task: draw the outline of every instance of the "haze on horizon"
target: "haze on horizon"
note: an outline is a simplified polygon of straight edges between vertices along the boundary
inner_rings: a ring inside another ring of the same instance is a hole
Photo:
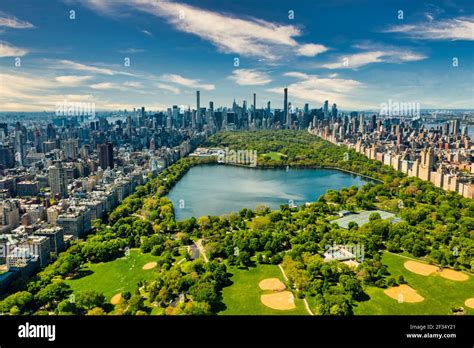
[[[253,93],[257,93],[257,108],[263,108],[269,100],[274,108],[283,108],[283,88],[288,87],[290,103],[302,108],[305,103],[318,108],[327,100],[338,105],[339,110],[377,110],[390,99],[399,102],[419,102],[422,109],[474,109],[474,68],[473,53],[474,27],[473,4],[468,1],[440,1],[436,5],[403,1],[392,4],[364,0],[349,9],[345,1],[329,1],[317,4],[307,1],[295,4],[280,0],[273,2],[270,10],[266,4],[252,1],[177,1],[158,2],[151,0],[55,0],[51,1],[41,0],[26,4],[26,0],[4,0],[0,8],[0,111],[54,111],[56,103],[64,101],[94,103],[97,110],[129,110],[141,106],[154,110],[164,110],[173,105],[195,108],[195,90],[201,90],[202,107],[212,100],[216,106],[230,106],[234,98],[240,105],[244,99],[251,106]]]

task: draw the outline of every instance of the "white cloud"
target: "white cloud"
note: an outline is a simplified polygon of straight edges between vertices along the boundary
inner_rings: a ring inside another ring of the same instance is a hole
[[[308,77],[309,76],[305,73],[299,72],[288,72],[283,74],[283,75],[289,77],[293,77],[301,79],[307,79]]]
[[[99,83],[90,85],[90,88],[95,89],[101,90],[116,89],[121,89],[122,87],[122,86],[109,82],[101,82],[103,83]]]
[[[269,76],[265,73],[254,69],[237,69],[232,72],[232,74],[229,78],[239,85],[264,85],[269,83],[272,81]]]
[[[65,68],[79,71],[83,71],[112,76],[116,75],[137,76],[134,74],[126,72],[114,70],[107,68],[92,66],[87,65],[67,60],[63,60],[59,61],[60,66],[61,66]]]
[[[9,43],[4,41],[0,41],[0,57],[21,57],[27,54],[29,50],[22,48],[21,48],[14,46]]]
[[[283,76],[297,78],[296,82],[292,83],[287,86],[290,100],[295,99],[304,102],[315,102],[321,105],[326,100],[343,104],[349,104],[353,105],[357,104],[357,95],[364,86],[361,82],[350,79],[323,77],[316,75],[307,74],[300,72],[287,72]],[[282,95],[284,87],[266,89],[267,91]]]
[[[0,11],[0,27],[6,27],[16,29],[27,29],[34,28],[34,25],[29,22],[20,20],[14,16],[10,16]]]
[[[81,94],[62,94],[57,90],[64,86],[53,78],[49,78],[39,77],[36,75],[20,73],[16,72],[11,74],[7,73],[0,74],[0,103],[2,106],[2,110],[15,111],[40,111],[45,110],[54,111],[56,103],[65,100],[76,102],[89,101],[93,100],[93,96]]]
[[[328,50],[328,48],[322,45],[318,44],[307,44],[300,46],[297,50],[298,55],[304,56],[313,57]]]
[[[370,52],[365,52],[339,57],[337,58],[335,62],[323,64],[322,67],[330,69],[347,68],[357,68],[371,63],[382,62],[381,57],[385,56],[383,51],[372,51]]]
[[[141,32],[148,36],[153,37],[154,37],[153,33],[149,32],[151,31],[145,30],[141,30]]]
[[[388,49],[382,49],[363,52],[337,57],[334,62],[322,64],[321,67],[329,69],[356,69],[362,66],[374,63],[386,62],[389,63],[398,63],[423,60],[427,58],[425,55],[406,50],[399,48],[390,48]]]
[[[473,17],[461,17],[450,19],[439,20],[434,21],[432,16],[428,18],[428,22],[413,24],[399,25],[393,26],[384,31],[388,33],[400,33],[416,39],[437,40],[463,40],[474,41],[474,21]]]
[[[92,78],[92,76],[85,76],[71,75],[67,75],[65,76],[59,76],[55,78],[56,81],[65,86],[77,86],[82,84],[82,82],[86,81]]]
[[[300,45],[294,38],[302,35],[300,30],[297,26],[277,24],[256,18],[239,18],[230,14],[209,11],[185,4],[167,1],[145,0],[117,0],[111,2],[96,0],[89,0],[85,3],[99,12],[109,15],[114,12],[115,6],[127,5],[165,19],[178,30],[184,32],[195,35],[215,45],[223,53],[236,53],[243,56],[248,56],[273,60],[277,58],[284,52],[290,52],[293,48],[298,55],[313,56],[323,51],[324,46],[313,44]]]
[[[123,91],[134,90],[134,89],[142,87],[142,85],[138,82],[128,82],[120,83],[104,82],[100,82],[102,83],[98,83],[90,85],[90,88],[97,90],[118,90]],[[136,92],[143,92],[140,90],[136,90]]]
[[[212,84],[202,84],[199,80],[186,78],[180,75],[176,74],[165,74],[160,77],[163,81],[164,81],[173,83],[184,86],[190,88],[200,89],[207,90],[214,90],[216,85]]]
[[[125,54],[129,54],[142,53],[147,51],[145,49],[137,48],[126,48],[128,49],[120,50],[119,51],[120,53]]]
[[[133,82],[124,82],[124,84],[123,85],[127,87],[139,88],[143,86],[142,85],[141,83],[136,81],[131,81]]]
[[[156,83],[155,86],[160,89],[169,91],[175,94],[180,94],[180,89],[177,87],[168,85],[161,83]]]

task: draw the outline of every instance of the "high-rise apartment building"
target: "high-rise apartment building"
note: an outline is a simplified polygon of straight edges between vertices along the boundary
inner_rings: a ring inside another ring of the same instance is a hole
[[[64,169],[60,161],[49,167],[49,176],[48,174],[49,183],[51,190],[52,195],[58,195],[63,198],[67,196],[68,192],[67,184],[68,184],[67,178],[67,174],[65,168]]]
[[[99,164],[102,169],[113,168],[114,166],[113,150],[113,146],[110,142],[106,142],[98,146]]]

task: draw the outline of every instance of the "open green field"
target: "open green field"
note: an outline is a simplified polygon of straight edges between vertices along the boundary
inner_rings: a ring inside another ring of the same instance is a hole
[[[383,264],[387,265],[392,277],[397,277],[403,275],[409,286],[416,290],[419,294],[425,298],[424,301],[417,303],[398,303],[398,301],[387,296],[382,289],[374,287],[368,287],[365,292],[370,296],[370,300],[358,303],[354,309],[354,313],[360,315],[451,315],[451,307],[464,307],[467,314],[474,315],[474,309],[467,308],[464,304],[465,299],[474,297],[474,279],[472,275],[467,281],[454,281],[443,278],[437,274],[426,276],[418,275],[407,270],[403,265],[408,259],[392,254],[384,253],[382,260]]]
[[[269,152],[262,155],[262,156],[266,157],[271,160],[274,161],[279,161],[286,158],[287,157],[285,154],[278,152]]]
[[[258,265],[255,267],[251,267],[247,270],[234,267],[230,267],[229,271],[234,275],[231,277],[232,285],[223,289],[223,301],[228,308],[218,314],[225,315],[308,315],[302,300],[295,297],[295,302],[296,308],[291,310],[274,310],[262,304],[260,300],[260,296],[271,292],[260,289],[259,284],[260,281],[267,278],[277,278],[284,282],[284,279],[277,265]]]
[[[110,262],[92,264],[88,264],[80,271],[87,275],[66,281],[71,287],[75,294],[87,290],[94,290],[103,293],[108,301],[116,294],[120,292],[133,291],[140,280],[151,279],[153,275],[154,269],[148,270],[143,270],[142,267],[149,262],[156,261],[157,257],[147,254],[143,254],[137,249],[131,249],[129,255]]]

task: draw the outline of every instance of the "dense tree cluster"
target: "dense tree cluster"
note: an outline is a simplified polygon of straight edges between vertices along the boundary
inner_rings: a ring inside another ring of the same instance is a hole
[[[381,253],[385,251],[408,254],[439,265],[474,271],[474,201],[434,187],[431,183],[407,177],[376,161],[372,161],[344,147],[334,145],[301,131],[273,131],[219,133],[210,138],[207,145],[243,149],[257,150],[260,155],[258,165],[264,167],[293,166],[338,168],[377,178],[361,188],[354,187],[328,191],[315,202],[297,207],[283,205],[276,212],[262,206],[221,216],[203,216],[176,222],[172,202],[164,196],[189,168],[204,161],[188,158],[180,160],[140,187],[111,213],[106,223],[94,221],[94,233],[84,241],[77,241],[54,262],[30,280],[20,279],[15,282],[12,293],[0,302],[0,312],[9,314],[32,313],[80,314],[101,315],[106,313],[140,315],[155,313],[167,315],[218,313],[222,308],[222,288],[229,285],[228,266],[248,268],[254,264],[282,264],[298,297],[306,297],[315,313],[327,315],[350,315],[355,302],[365,299],[364,289],[368,286],[386,287],[406,283],[403,277],[393,278],[381,261]],[[104,295],[92,291],[79,294],[71,301],[71,290],[63,280],[78,274],[86,263],[110,261],[124,255],[128,248],[140,248],[141,252],[156,256],[158,265],[152,279],[138,284],[133,294],[125,292],[116,307],[105,303]],[[360,226],[352,221],[346,230],[334,222],[341,210],[355,212],[378,209],[394,212],[400,218],[396,221],[382,220],[379,213],[370,213],[369,222]],[[338,261],[325,262],[322,255],[335,245],[353,245],[363,249],[358,267],[350,267]],[[188,254],[178,263],[176,257],[196,239],[202,240],[209,262],[205,263],[200,259],[191,261]],[[271,152],[284,154],[278,157],[265,155]]]
[[[321,140],[305,131],[281,130],[277,132],[270,130],[238,132],[220,132],[208,139],[206,146],[218,146],[236,150],[256,150],[258,155],[258,167],[283,167],[287,165],[297,167],[318,167],[337,168],[387,181],[402,177],[403,174],[393,170],[391,167],[383,165],[379,162],[373,161],[358,153],[343,146],[336,146],[329,142]],[[284,155],[277,158],[265,155],[272,152],[280,153]]]
[[[5,297],[0,303],[0,312],[17,314],[24,313],[44,314],[49,312],[81,314],[92,311],[90,314],[101,314],[106,308],[99,306],[88,308],[70,304],[66,304],[72,291],[63,280],[67,277],[74,277],[87,262],[103,262],[110,261],[123,256],[128,249],[141,246],[142,240],[150,243],[147,238],[166,232],[174,231],[174,214],[171,202],[162,196],[186,173],[189,168],[204,161],[196,159],[186,158],[177,162],[137,189],[135,193],[126,198],[109,216],[107,225],[98,220],[93,221],[94,233],[85,240],[75,241],[69,249],[59,255],[58,259],[30,279],[19,278],[13,285],[11,295]],[[172,250],[182,244],[181,239],[174,241],[166,241],[163,250],[158,249],[148,251],[158,255],[165,249]],[[150,212],[154,212],[159,209],[163,210],[153,219],[149,219],[145,216]],[[155,199],[158,203],[149,210],[148,198]],[[163,263],[170,263],[171,253],[163,257]],[[161,229],[161,223],[170,224],[171,229]],[[160,240],[151,242],[159,245]],[[60,310],[57,307],[62,303]]]

